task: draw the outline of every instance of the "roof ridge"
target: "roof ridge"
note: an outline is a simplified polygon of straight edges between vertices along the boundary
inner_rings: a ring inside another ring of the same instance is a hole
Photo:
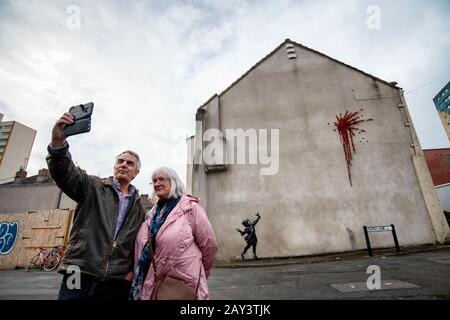
[[[290,40],[289,41],[296,45],[313,52],[323,56],[327,58],[343,65],[359,72],[363,73],[363,74],[376,79],[384,83],[389,86],[400,89],[402,89],[402,88],[387,81],[377,77],[362,70],[352,66],[325,54],[316,50],[310,48],[294,41]]]
[[[317,54],[336,62],[377,80],[387,85],[399,89],[403,89],[395,84],[387,82],[387,81],[370,74],[359,69],[327,55],[316,50],[310,48],[288,38],[286,38],[283,42],[270,52],[258,61],[251,67],[222,91],[218,94],[216,93],[212,96],[204,103],[196,109],[198,110],[202,108],[208,104],[211,100],[217,96],[220,97],[246,76],[257,67],[271,56],[277,51],[284,45],[290,43]]]

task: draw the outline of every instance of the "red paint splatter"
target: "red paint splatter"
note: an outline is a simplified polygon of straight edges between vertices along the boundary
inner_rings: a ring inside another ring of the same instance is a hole
[[[351,171],[352,159],[353,159],[352,152],[352,148],[354,153],[356,152],[353,140],[354,135],[355,137],[355,132],[361,133],[366,131],[362,129],[356,128],[355,126],[361,123],[369,121],[373,121],[373,119],[362,120],[362,115],[359,114],[362,109],[360,111],[352,112],[346,111],[345,115],[340,114],[336,116],[337,122],[333,122],[339,133],[341,142],[344,150],[345,159],[347,164],[348,175],[350,184],[352,186]]]

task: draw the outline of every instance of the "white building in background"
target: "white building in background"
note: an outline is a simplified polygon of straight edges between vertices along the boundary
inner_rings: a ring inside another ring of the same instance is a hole
[[[36,134],[36,130],[28,127],[16,121],[3,121],[3,114],[0,114],[0,184],[8,183],[14,181],[15,175],[21,169],[26,170],[29,159]]]
[[[261,220],[256,227],[258,238],[258,252],[260,257],[288,257],[362,250],[366,248],[363,226],[395,225],[400,245],[405,246],[447,241],[450,237],[450,230],[435,192],[432,180],[400,87],[394,82],[387,82],[302,45],[287,39],[219,94],[214,95],[196,110],[196,134],[188,139],[187,191],[199,196],[216,234],[219,250],[216,259],[225,260],[239,258],[245,243],[235,228],[242,228],[241,222],[247,218],[253,221],[257,212],[261,213]],[[393,247],[392,234],[380,232],[371,236],[374,248]]]

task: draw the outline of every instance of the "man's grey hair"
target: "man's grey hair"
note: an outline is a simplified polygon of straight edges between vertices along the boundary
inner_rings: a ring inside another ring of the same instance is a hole
[[[152,180],[157,173],[162,172],[166,177],[166,178],[170,179],[171,185],[170,193],[169,194],[169,198],[172,197],[178,198],[179,197],[186,194],[185,187],[183,183],[176,172],[176,171],[171,168],[167,167],[160,167],[153,171],[152,176]]]
[[[136,158],[137,162],[136,163],[136,170],[140,172],[141,164],[140,158],[138,154],[130,150],[127,150],[120,153],[120,154],[116,156],[116,162],[120,156],[124,154],[128,154]]]

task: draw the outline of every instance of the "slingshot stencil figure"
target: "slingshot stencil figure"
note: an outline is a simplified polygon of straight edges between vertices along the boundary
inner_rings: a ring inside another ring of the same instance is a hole
[[[257,238],[256,234],[255,225],[257,224],[261,217],[259,213],[259,212],[256,214],[257,218],[256,220],[252,222],[248,219],[243,220],[242,224],[243,224],[245,228],[244,231],[243,231],[238,228],[236,228],[236,232],[237,230],[242,236],[246,235],[245,236],[244,238],[247,244],[243,251],[241,255],[243,261],[244,259],[245,261],[245,254],[250,247],[252,247],[253,255],[254,260],[255,259],[259,259],[258,258],[256,254]]]

